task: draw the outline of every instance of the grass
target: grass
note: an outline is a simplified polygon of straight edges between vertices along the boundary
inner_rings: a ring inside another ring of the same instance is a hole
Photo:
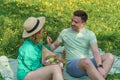
[[[45,38],[47,35],[51,36],[54,41],[59,34],[61,30],[65,28],[70,26],[70,24],[72,13],[74,10],[81,9],[85,10],[88,13],[89,17],[88,21],[87,22],[86,27],[90,29],[95,32],[96,35],[98,40],[99,47],[106,52],[111,52],[115,55],[120,56],[120,44],[119,46],[120,40],[120,16],[119,17],[120,11],[120,0],[0,0],[0,34],[3,34],[1,35],[0,36],[0,55],[5,55],[9,57],[16,58],[17,56],[17,50],[23,41],[22,37],[21,39],[22,29],[23,23],[25,19],[31,16],[39,17],[40,16],[44,16],[46,17],[45,32],[46,33],[44,37],[43,42],[45,44]],[[108,75],[107,80],[119,80],[119,78],[120,78],[118,74],[113,74],[115,75]],[[4,80],[1,77],[0,75],[0,80]]]
[[[106,79],[107,80],[120,80],[120,74],[116,74],[112,75],[108,75]]]

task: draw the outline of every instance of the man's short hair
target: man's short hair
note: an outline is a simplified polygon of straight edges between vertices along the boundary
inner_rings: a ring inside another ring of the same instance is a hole
[[[86,22],[88,18],[88,16],[86,12],[82,10],[76,10],[75,12],[74,10],[74,14],[73,12],[74,16],[76,16],[80,17],[83,22]]]

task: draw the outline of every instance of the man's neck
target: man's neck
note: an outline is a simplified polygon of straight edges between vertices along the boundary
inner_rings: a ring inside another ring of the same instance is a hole
[[[80,33],[79,32],[85,27],[80,27],[82,28],[79,28],[76,32]]]

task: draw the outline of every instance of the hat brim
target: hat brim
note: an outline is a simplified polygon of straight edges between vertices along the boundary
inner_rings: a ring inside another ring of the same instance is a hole
[[[29,37],[33,35],[39,31],[41,30],[41,29],[44,25],[45,21],[45,17],[40,17],[36,19],[39,19],[40,22],[38,26],[33,32],[29,33],[25,30],[23,32],[22,37],[25,38]]]

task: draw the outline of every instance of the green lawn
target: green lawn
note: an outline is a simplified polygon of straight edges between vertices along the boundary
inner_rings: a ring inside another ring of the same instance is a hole
[[[23,23],[25,19],[31,16],[39,17],[40,16],[45,16],[46,18],[45,30],[45,34],[43,40],[43,44],[46,44],[46,36],[48,35],[50,36],[55,40],[59,34],[61,30],[70,26],[71,17],[74,10],[80,9],[84,10],[88,13],[89,17],[89,18],[85,26],[95,32],[96,35],[98,40],[98,44],[101,49],[106,52],[110,52],[114,54],[115,55],[120,56],[120,44],[119,46],[120,40],[120,0],[0,0],[0,34],[3,34],[1,35],[0,36],[0,55],[5,55],[9,57],[16,58],[17,56],[17,52],[18,48],[21,44],[23,41],[23,39],[21,37],[23,27]],[[116,74],[112,75],[108,75],[107,79],[105,80],[120,80],[119,74]],[[0,75],[0,80],[4,80],[1,77]]]

